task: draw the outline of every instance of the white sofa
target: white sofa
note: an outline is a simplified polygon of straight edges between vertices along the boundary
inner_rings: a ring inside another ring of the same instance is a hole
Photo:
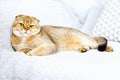
[[[110,39],[107,37],[109,41],[108,42],[109,45],[113,46],[114,50],[113,52],[100,52],[96,50],[90,50],[83,54],[80,53],[76,51],[67,51],[59,52],[55,54],[48,56],[26,56],[22,53],[18,53],[13,51],[11,47],[10,40],[11,29],[12,23],[16,15],[20,14],[24,14],[33,16],[37,17],[40,21],[41,26],[42,25],[58,25],[67,27],[71,27],[82,31],[90,35],[95,34],[94,31],[92,34],[92,32],[96,26],[98,18],[99,18],[107,3],[107,0],[76,0],[10,0],[1,0],[0,3],[0,80],[120,80],[120,62],[119,64],[120,58],[120,48],[119,50],[120,45],[119,41],[115,41]],[[115,0],[118,1],[120,0]]]

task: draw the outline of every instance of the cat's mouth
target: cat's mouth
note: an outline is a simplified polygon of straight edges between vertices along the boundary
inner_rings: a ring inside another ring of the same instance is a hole
[[[27,33],[23,33],[23,35],[30,35]]]
[[[26,31],[22,34],[28,34],[28,32]]]
[[[29,32],[25,32],[21,34],[25,37],[29,36],[31,35],[27,33]]]

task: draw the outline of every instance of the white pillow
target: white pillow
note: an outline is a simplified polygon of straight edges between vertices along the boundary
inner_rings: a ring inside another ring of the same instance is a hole
[[[104,6],[98,7],[100,6],[96,7],[94,7],[94,6],[90,8],[86,19],[85,23],[82,28],[82,30],[84,33],[91,34],[92,29],[93,30],[97,20],[99,18],[100,14],[101,13],[103,8],[102,7]]]
[[[79,23],[83,25],[82,29],[79,29],[82,31],[86,33],[92,32],[91,31],[91,29],[93,29],[94,24],[95,26],[96,20],[98,17],[105,3],[105,0],[62,0],[62,1],[66,8],[71,14],[72,15],[74,15],[74,19],[78,21],[79,21]]]
[[[108,40],[119,41],[120,41],[120,0],[108,0],[108,2],[107,2],[103,11],[97,22],[95,27],[92,33],[94,36],[103,36],[107,38]]]
[[[66,7],[69,12],[73,12],[73,14],[77,14],[75,16],[77,17],[80,23],[84,24],[84,22],[85,22],[88,10],[92,4],[93,5],[95,2],[95,0],[88,0],[90,1],[86,0],[62,0],[63,4],[65,4]]]

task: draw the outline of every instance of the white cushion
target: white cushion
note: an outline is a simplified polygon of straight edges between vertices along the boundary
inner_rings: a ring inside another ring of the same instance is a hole
[[[107,2],[103,11],[97,22],[95,27],[92,33],[94,36],[103,36],[107,38],[108,40],[119,41],[120,41],[120,0],[108,0],[108,2]]]
[[[63,4],[65,4],[65,5],[67,9],[71,14],[72,11],[73,15],[74,13],[77,20],[78,18],[78,20],[81,24],[85,24],[84,23],[86,19],[89,8],[95,3],[95,0],[88,0],[90,1],[86,0],[62,0]]]
[[[101,10],[102,10],[105,3],[105,0],[62,0],[62,1],[65,6],[67,10],[70,14],[71,15],[75,16],[73,18],[73,19],[78,21],[79,23],[83,25],[82,29],[79,29],[82,31],[86,33],[90,33],[91,31],[94,27],[93,27],[95,24],[98,17],[101,12]]]

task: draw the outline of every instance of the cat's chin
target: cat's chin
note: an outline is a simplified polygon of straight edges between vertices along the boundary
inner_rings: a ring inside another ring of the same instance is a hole
[[[36,34],[28,34],[24,33],[22,34],[14,34],[18,37],[25,38],[25,37],[29,37],[34,35]]]

